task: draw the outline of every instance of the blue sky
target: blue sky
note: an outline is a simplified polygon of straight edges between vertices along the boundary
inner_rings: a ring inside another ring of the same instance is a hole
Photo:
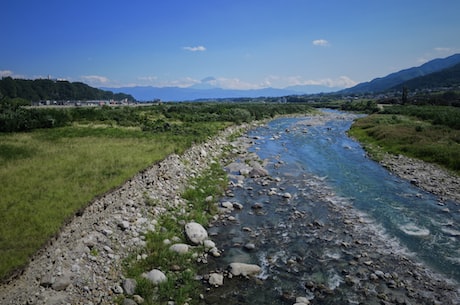
[[[283,88],[288,86],[313,84],[340,87],[346,87],[403,69],[420,65],[429,60],[460,53],[460,1],[456,0],[275,0],[135,0],[128,1],[102,0],[63,1],[59,0],[8,0],[1,4],[0,25],[2,30],[0,50],[0,75],[31,79],[50,76],[71,81],[82,81],[96,87],[147,86],[187,86],[204,84],[233,89],[251,89],[267,87]]]

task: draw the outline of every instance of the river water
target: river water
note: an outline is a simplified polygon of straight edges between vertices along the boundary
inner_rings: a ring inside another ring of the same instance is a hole
[[[440,199],[391,174],[377,163],[369,159],[359,144],[345,134],[357,115],[326,111],[325,115],[300,118],[279,118],[249,132],[247,136],[252,140],[249,150],[258,154],[270,176],[241,181],[239,173],[229,171],[235,186],[222,201],[242,204],[243,209],[233,211],[229,219],[215,225],[210,231],[216,244],[223,252],[222,257],[209,261],[208,269],[223,270],[231,261],[258,264],[264,270],[257,280],[226,279],[225,285],[209,291],[208,304],[219,304],[224,298],[228,304],[294,304],[297,297],[305,297],[313,304],[379,304],[382,300],[392,303],[428,304],[444,295],[450,299],[442,304],[457,304],[460,275],[460,210],[457,203]],[[428,280],[432,284],[422,284]]]

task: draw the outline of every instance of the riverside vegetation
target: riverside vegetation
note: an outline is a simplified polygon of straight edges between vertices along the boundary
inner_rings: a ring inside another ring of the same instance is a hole
[[[356,138],[362,143],[373,158],[381,160],[383,151],[396,155],[400,154],[437,164],[460,175],[460,108],[447,106],[387,106],[380,112],[360,119],[355,122],[349,132],[350,135]]]
[[[310,111],[311,107],[305,104],[239,104],[234,103],[218,104],[207,103],[203,104],[191,103],[169,104],[147,107],[120,107],[45,109],[28,109],[2,102],[0,126],[11,128],[0,134],[0,237],[0,278],[4,280],[18,272],[28,261],[52,236],[56,236],[64,224],[85,208],[92,199],[118,186],[141,170],[173,153],[180,154],[192,145],[204,141],[230,125],[273,117],[280,114],[303,113]]]

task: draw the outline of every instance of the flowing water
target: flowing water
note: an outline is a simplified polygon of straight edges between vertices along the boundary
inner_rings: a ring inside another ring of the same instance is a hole
[[[460,277],[460,210],[457,203],[440,199],[391,174],[377,163],[367,158],[359,143],[349,138],[346,133],[356,116],[327,110],[327,119],[315,117],[275,119],[265,126],[251,131],[248,135],[254,141],[250,149],[265,161],[270,177],[255,179],[246,178],[243,184],[239,183],[235,172],[234,181],[236,186],[225,200],[242,204],[244,209],[232,212],[230,220],[217,224],[210,231],[219,248],[223,250],[222,257],[210,262],[208,268],[223,269],[231,262],[256,263],[264,269],[258,280],[227,280],[224,286],[214,290],[210,295],[208,303],[218,304],[225,297],[227,304],[294,304],[296,297],[306,297],[314,304],[379,304],[382,299],[397,303],[412,300],[422,303],[424,299],[437,298],[416,290],[423,278],[450,279],[451,287],[449,291],[457,296]],[[458,299],[449,301],[455,305]]]

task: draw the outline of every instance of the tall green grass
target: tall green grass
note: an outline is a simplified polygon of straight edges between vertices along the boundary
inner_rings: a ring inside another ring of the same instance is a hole
[[[196,131],[177,134],[170,132],[153,133],[134,128],[124,128],[99,125],[95,126],[77,126],[43,130],[39,130],[29,133],[0,134],[0,278],[4,278],[27,263],[29,258],[54,235],[58,233],[63,223],[91,201],[94,197],[120,185],[141,170],[173,153],[181,153],[194,143],[202,141],[225,126],[220,123],[208,123],[205,128],[195,125]]]
[[[460,130],[452,128],[448,126],[432,123],[431,120],[425,120],[415,117],[397,114],[375,114],[360,119],[355,122],[349,132],[350,135],[358,139],[375,158],[379,159],[378,153],[382,150],[394,154],[402,154],[429,162],[437,164],[445,168],[460,174]]]

